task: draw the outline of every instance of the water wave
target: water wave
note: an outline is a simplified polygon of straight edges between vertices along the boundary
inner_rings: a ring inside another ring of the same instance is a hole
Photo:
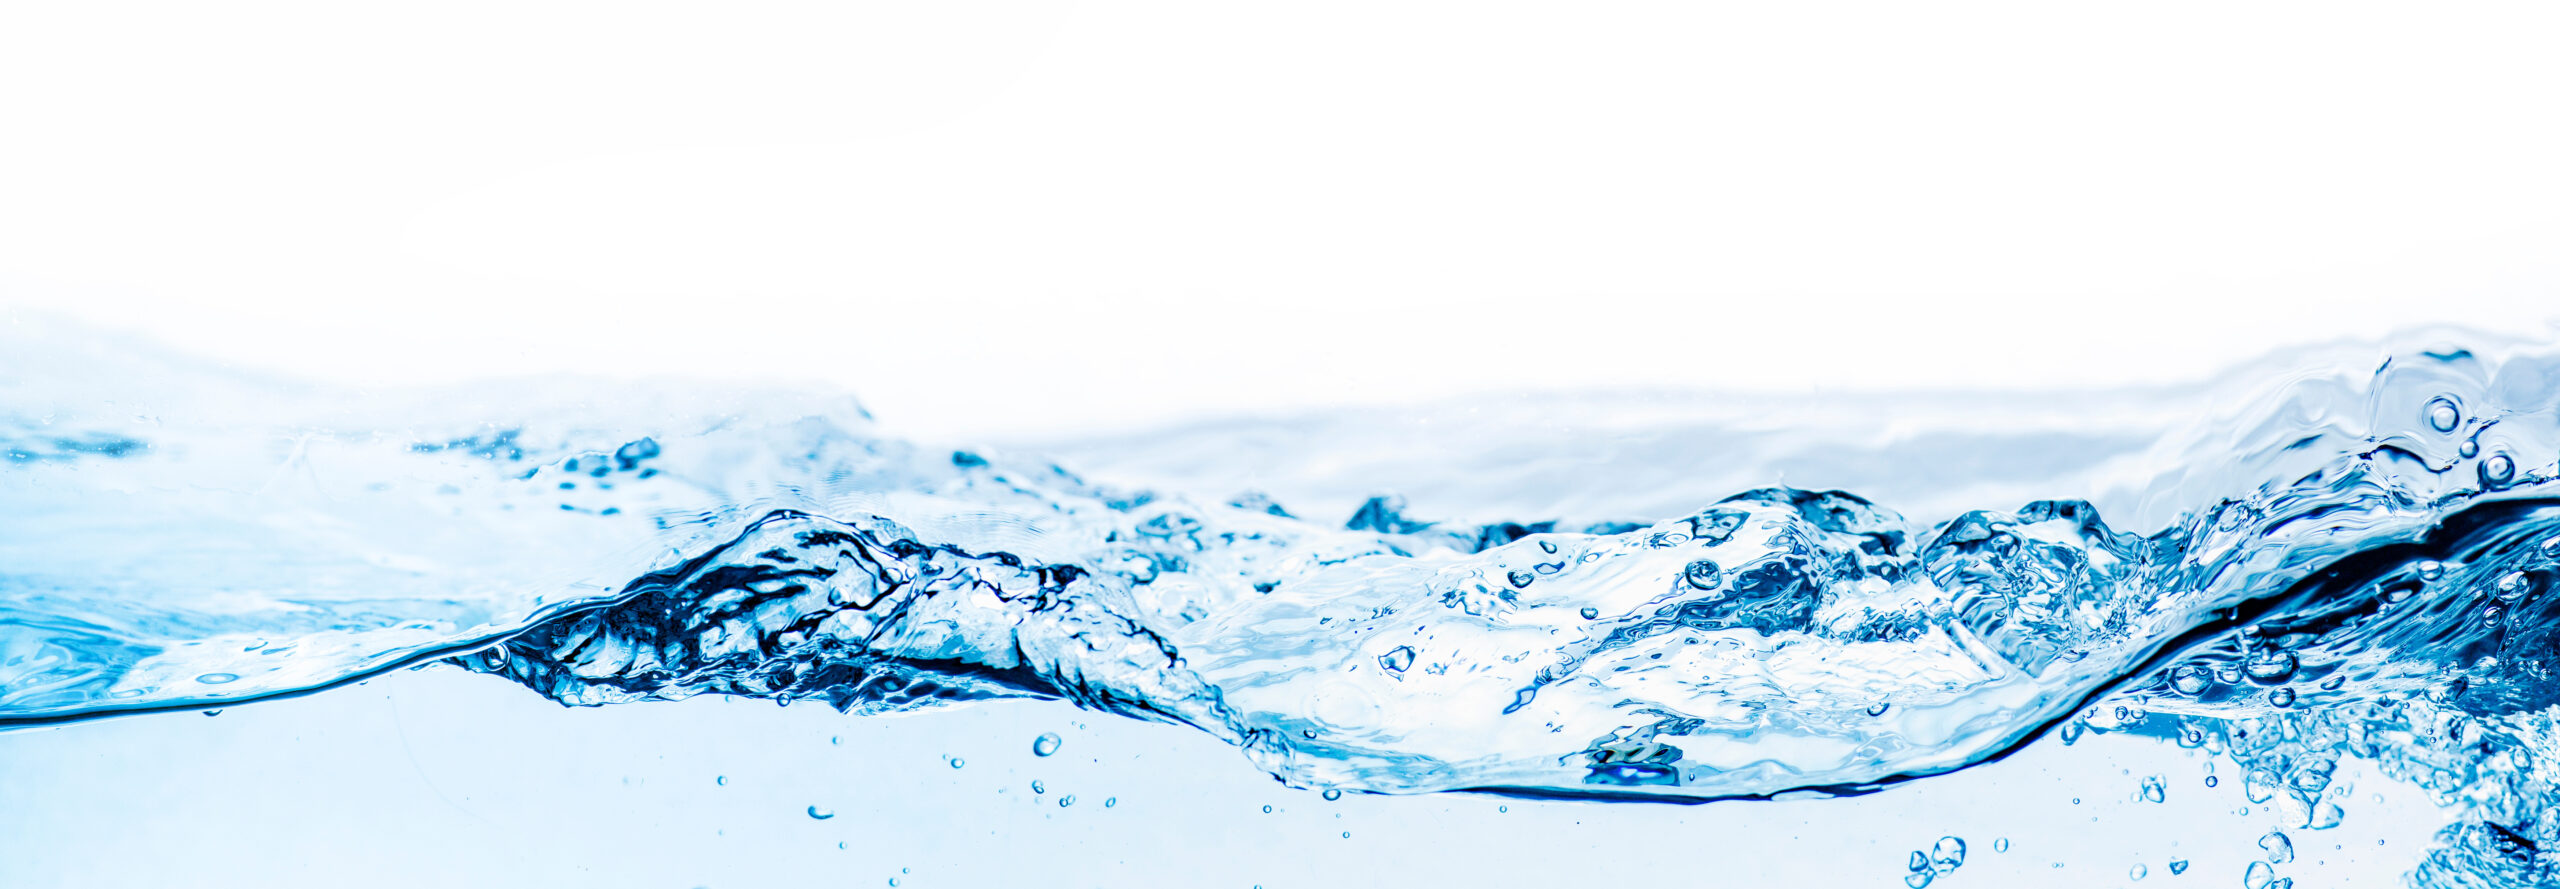
[[[438,660],[506,677],[564,704],[594,705],[723,693],[884,714],[988,697],[1040,697],[1209,731],[1288,784],[1382,794],[1474,790],[1537,796],[1672,801],[1857,793],[1990,760],[2048,733],[2141,732],[2225,753],[2246,767],[2251,797],[2314,829],[2343,817],[2326,779],[2343,755],[2372,759],[2464,812],[2414,880],[2440,886],[2548,884],[2560,870],[2548,759],[2560,695],[2560,492],[2552,484],[2560,441],[2560,354],[2517,343],[2399,349],[2361,371],[2289,357],[2218,388],[2146,396],[2156,430],[1986,432],[1959,399],[1906,441],[1973,443],[1971,458],[1893,465],[1937,512],[1914,521],[1856,492],[1765,485],[1664,513],[1660,497],[1521,497],[1553,512],[1495,515],[1502,484],[1436,515],[1385,492],[1330,520],[1268,494],[1206,497],[1092,481],[1044,460],[893,439],[842,396],[585,384],[363,397],[253,380],[70,336],[14,345],[0,411],[0,724],[36,724],[297,694],[397,666]],[[2031,456],[2078,489],[2000,509],[1951,498],[2001,489]],[[124,367],[116,385],[77,382],[61,367]],[[2052,469],[2054,442],[2078,440],[2098,455]]]

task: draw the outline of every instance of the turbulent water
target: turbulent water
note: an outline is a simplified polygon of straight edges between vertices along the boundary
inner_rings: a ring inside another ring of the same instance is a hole
[[[990,697],[1043,697],[1208,731],[1290,785],[1377,794],[1449,791],[1660,801],[1855,793],[1982,763],[2050,733],[2141,732],[2231,757],[2254,800],[2313,830],[2345,817],[2330,777],[2347,756],[2424,786],[2460,816],[2410,881],[2423,886],[2560,885],[2560,594],[2560,349],[2475,336],[2269,358],[2216,386],[2081,401],[1950,395],[1834,401],[1532,398],[1508,410],[1576,419],[1570,435],[1466,420],[1419,437],[1355,419],[1219,424],[1134,437],[962,451],[898,439],[842,395],[594,383],[365,394],[253,378],[58,330],[0,345],[0,724],[44,724],[140,711],[206,708],[320,689],[399,666],[448,662],[577,706],[733,694],[884,714]],[[1610,441],[1620,462],[1544,459]],[[1867,479],[1857,490],[1788,487],[1788,481]],[[1107,464],[1109,484],[1049,461]]]

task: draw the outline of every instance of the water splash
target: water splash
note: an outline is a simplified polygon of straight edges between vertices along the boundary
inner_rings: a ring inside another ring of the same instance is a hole
[[[1293,786],[1392,793],[1479,789],[1521,795],[1682,801],[1860,792],[1993,759],[2051,730],[2141,732],[2226,754],[2244,766],[2251,799],[2278,806],[2296,829],[2323,829],[2343,816],[2326,778],[2343,755],[2372,759],[2464,813],[2414,878],[2426,885],[2514,885],[2551,879],[2554,670],[2560,507],[2552,504],[2560,357],[2511,344],[2400,350],[2373,372],[2294,370],[2208,392],[2154,397],[2187,418],[2066,472],[2078,497],[1946,510],[1919,522],[1849,491],[1762,487],[1647,516],[1636,498],[1580,497],[1548,519],[1453,502],[1440,520],[1393,496],[1366,497],[1336,526],[1267,493],[1204,500],[1092,482],[1052,463],[889,439],[841,397],[612,387],[431,394],[363,401],[113,353],[139,383],[111,392],[25,369],[101,361],[100,346],[26,344],[0,390],[0,490],[0,721],[23,724],[220,705],[325,687],[394,666],[439,661],[509,678],[564,704],[593,705],[724,693],[881,714],[991,697],[1039,697],[1206,730]],[[2008,489],[1996,465],[1919,500]],[[2018,442],[1952,417],[1925,438]],[[1913,878],[1945,873],[1943,841]]]

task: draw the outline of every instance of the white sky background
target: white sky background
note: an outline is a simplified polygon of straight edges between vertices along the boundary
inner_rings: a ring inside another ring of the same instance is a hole
[[[961,3],[617,4],[12,4],[0,13],[0,302],[21,314],[66,314],[250,365],[373,385],[556,371],[839,382],[908,432],[954,435],[1084,430],[1205,412],[1253,412],[1497,390],[1631,384],[1760,389],[2074,386],[2191,379],[2275,347],[2443,322],[2548,334],[2560,285],[2560,8],[2333,4],[1279,4]]]

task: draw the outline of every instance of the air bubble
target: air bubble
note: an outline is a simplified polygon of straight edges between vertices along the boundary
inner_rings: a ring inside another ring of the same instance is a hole
[[[1511,585],[1517,588],[1524,588],[1530,585],[1535,579],[1534,575],[1527,571],[1515,571],[1508,572],[1507,579]]]
[[[1683,578],[1688,585],[1699,590],[1715,590],[1723,584],[1722,570],[1713,560],[1699,559],[1688,564],[1683,571]]]
[[[1952,836],[1945,836],[1937,840],[1930,852],[1929,865],[1940,873],[1950,872],[1961,866],[1965,861],[1967,849],[1965,841],[1960,838]]]
[[[2267,889],[2273,878],[2273,868],[2263,861],[2252,861],[2246,870],[2242,881],[2243,889]]]
[[[1058,802],[1059,807],[1063,808],[1072,806],[1075,802],[1077,798],[1072,794],[1068,794],[1061,797]]]
[[[2142,778],[2140,793],[2141,798],[2152,803],[2162,803],[2165,799],[2165,777],[2158,775],[2153,775]]]
[[[1048,757],[1056,753],[1062,744],[1062,738],[1057,734],[1053,732],[1040,734],[1031,746],[1035,756]]]
[[[1890,704],[1887,702],[1876,702],[1865,708],[1865,713],[1871,717],[1880,717],[1890,710]]]
[[[2294,858],[2295,852],[2294,847],[2289,837],[2281,831],[2272,831],[2260,838],[2258,844],[2265,853],[2266,861],[2271,864],[2282,864],[2291,862]]]
[[[1581,617],[1586,620],[1595,620],[1599,618],[1600,614],[1600,610],[1595,607],[1585,607],[1580,610]]]
[[[1045,782],[1036,779],[1030,782],[1030,787],[1035,794],[1045,794]]]
[[[2440,433],[2450,433],[2457,428],[2461,420],[2461,412],[2457,404],[2450,398],[2439,396],[2428,403],[2425,415],[2430,426]]]
[[[724,776],[715,776],[715,784],[718,786],[726,786],[728,783],[728,779]]]
[[[1116,796],[1114,797],[1107,797],[1102,805],[1106,808],[1111,808],[1116,807]]]
[[[957,769],[965,768],[965,760],[961,758],[955,757],[949,760],[950,768]]]
[[[2277,687],[2269,691],[2267,697],[2268,703],[2275,708],[2289,708],[2296,702],[2297,694],[2291,687]]]
[[[2417,575],[2423,581],[2433,582],[2442,578],[2445,572],[2445,566],[2441,562],[2433,560],[2420,561],[2416,566]]]
[[[240,678],[235,674],[220,672],[202,674],[194,678],[196,682],[207,684],[225,684],[236,681]]]
[[[826,820],[831,819],[836,816],[832,810],[811,804],[806,810],[808,817],[817,820]]]
[[[2523,571],[2511,571],[2499,577],[2494,586],[2497,597],[2503,600],[2512,601],[2522,597],[2531,590],[2531,577]]]
[[[2214,683],[2211,671],[2204,667],[2196,665],[2182,665],[2172,670],[2169,679],[2172,689],[2180,694],[2192,697],[2199,696],[2210,690]]]
[[[2262,804],[2272,799],[2282,780],[2271,769],[2257,768],[2249,771],[2244,779],[2243,792],[2249,802]]]
[[[2515,465],[2511,458],[2504,454],[2493,454],[2482,461],[2478,466],[2479,478],[2484,488],[2502,488],[2514,481]]]
[[[1392,672],[1401,673],[1407,670],[1415,660],[1416,654],[1410,646],[1400,646],[1377,658],[1381,667]]]
[[[2140,863],[2133,864],[2127,873],[2130,880],[2137,881],[2143,880],[2148,874],[2148,867]]]
[[[1327,788],[1322,794],[1324,799],[1328,801],[1338,801],[1342,796],[1342,790],[1334,788]]]
[[[2182,859],[2173,859],[2168,864],[2171,875],[2179,875],[2184,873],[2187,869],[2189,865],[2189,861]]]
[[[2006,853],[2009,849],[2010,843],[2007,838],[2003,837],[1995,839],[1992,848],[1995,853]]]
[[[2261,684],[2270,685],[2280,684],[2290,679],[2300,665],[2298,659],[2292,652],[2281,650],[2261,651],[2249,659],[2243,667],[2251,679]]]

